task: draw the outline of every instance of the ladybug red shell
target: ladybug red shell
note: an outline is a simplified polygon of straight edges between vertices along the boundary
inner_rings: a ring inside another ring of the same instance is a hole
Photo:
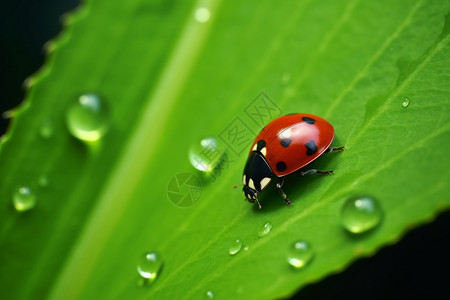
[[[311,114],[297,113],[279,117],[268,124],[257,136],[251,147],[243,175],[243,192],[248,201],[252,203],[256,201],[261,209],[257,196],[260,192],[265,189],[274,177],[281,179],[276,185],[287,205],[292,205],[281,188],[283,184],[282,177],[292,173],[302,168],[316,159],[325,152],[344,149],[343,147],[329,148],[334,138],[334,130],[332,125],[324,119]],[[328,174],[333,172],[331,171],[310,170],[306,172],[302,172],[302,175],[318,173],[323,174]]]

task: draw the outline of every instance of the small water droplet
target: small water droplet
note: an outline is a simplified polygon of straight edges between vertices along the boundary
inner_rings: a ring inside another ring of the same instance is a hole
[[[263,237],[267,236],[270,232],[272,228],[272,224],[269,222],[268,222],[264,224],[263,228],[259,231],[258,235],[259,237]]]
[[[26,187],[22,186],[17,189],[14,193],[12,199],[13,205],[16,210],[21,212],[26,211],[31,209],[35,206],[36,202],[36,197],[35,195],[29,187]]]
[[[234,255],[236,254],[242,249],[243,243],[241,240],[237,239],[231,243],[231,244],[229,248],[229,253],[230,255]]]
[[[207,290],[206,295],[208,299],[213,299],[214,297],[214,293],[212,291],[208,291]]]
[[[211,15],[210,14],[210,10],[207,8],[203,7],[199,7],[195,12],[195,18],[197,22],[201,23],[205,23],[209,21]]]
[[[290,265],[296,269],[300,269],[306,266],[314,257],[314,252],[308,242],[304,241],[305,240],[301,240],[294,243],[289,250],[287,260]]]
[[[407,98],[405,98],[402,103],[402,106],[405,108],[409,106],[410,102],[411,101]]]
[[[382,216],[382,210],[377,201],[372,198],[365,196],[361,197],[353,197],[347,200],[344,204],[341,211],[341,221],[344,228],[350,232],[355,234],[362,233],[374,228],[380,223]]]
[[[225,153],[218,141],[215,137],[207,137],[196,143],[190,148],[189,155],[189,159],[192,165],[198,170],[207,173],[211,172],[221,163]]]
[[[49,183],[48,181],[48,177],[45,175],[41,175],[40,177],[39,175],[38,181],[38,185],[41,187],[47,187]]]
[[[66,122],[69,132],[75,137],[84,141],[95,141],[100,139],[105,134],[109,127],[109,113],[104,101],[97,95],[92,93],[88,93],[80,96],[74,104],[67,110]]]
[[[47,139],[48,139],[52,137],[54,132],[54,128],[53,123],[51,119],[45,119],[41,124],[41,125],[39,128],[39,133],[42,138]]]
[[[163,264],[161,257],[158,253],[154,252],[149,252],[144,255],[137,267],[137,271],[142,277],[150,282],[154,281],[157,277],[159,272],[161,271]]]

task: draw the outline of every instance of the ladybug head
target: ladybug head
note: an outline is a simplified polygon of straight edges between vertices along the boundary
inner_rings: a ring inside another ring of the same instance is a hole
[[[259,192],[266,188],[269,183],[274,175],[269,165],[261,152],[257,151],[252,151],[248,157],[246,165],[244,169],[243,180],[243,193],[247,200],[251,203],[257,202],[259,208],[261,209],[261,205],[259,204],[258,197]]]

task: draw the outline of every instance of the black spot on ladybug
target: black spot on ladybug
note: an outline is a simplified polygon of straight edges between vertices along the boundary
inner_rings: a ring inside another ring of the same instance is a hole
[[[278,162],[276,166],[276,167],[278,171],[282,171],[286,170],[287,167],[285,163],[283,162]]]
[[[266,142],[263,140],[259,140],[257,143],[257,151],[259,151],[266,146]]]
[[[284,147],[288,147],[291,143],[291,139],[289,138],[285,138],[281,139],[281,145]]]
[[[315,140],[310,140],[309,142],[305,144],[305,145],[307,149],[307,150],[306,154],[308,155],[312,155],[316,153],[317,149],[317,147],[314,141]]]
[[[307,117],[302,117],[302,120],[307,123],[311,125],[313,125],[315,122],[315,120],[311,118]]]

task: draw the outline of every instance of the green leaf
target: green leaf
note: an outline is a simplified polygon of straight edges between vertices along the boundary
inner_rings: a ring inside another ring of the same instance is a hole
[[[52,299],[136,298],[175,299],[202,298],[209,290],[219,299],[287,297],[303,286],[342,269],[359,256],[370,255],[382,246],[396,241],[411,227],[430,220],[440,211],[449,207],[450,157],[446,154],[450,143],[450,72],[449,1],[310,1],[249,3],[240,1],[113,1],[97,0],[88,2],[67,18],[65,31],[48,48],[52,51],[43,69],[28,81],[30,88],[25,103],[13,113],[13,124],[1,145],[0,209],[1,291],[9,299],[28,299],[40,296]],[[336,137],[333,145],[346,147],[344,152],[326,154],[311,165],[316,168],[335,171],[334,175],[299,178],[296,174],[287,178],[284,189],[294,205],[288,209],[273,188],[261,194],[262,211],[243,201],[241,192],[231,187],[240,183],[250,140],[239,145],[230,135],[239,123],[252,138],[276,113],[307,112],[324,117],[334,125]],[[168,184],[178,173],[196,174],[188,159],[189,148],[205,136],[217,136],[229,159],[212,178],[204,178],[199,201],[189,207],[178,207],[168,197]],[[97,93],[109,105],[111,125],[107,134],[96,143],[84,143],[71,136],[65,126],[67,110],[82,93]],[[353,195],[369,195],[378,201],[383,211],[383,220],[376,229],[360,236],[352,236],[343,230],[339,214],[343,203]],[[140,284],[136,266],[144,252],[157,251],[165,264],[156,280],[147,286]],[[297,240],[308,240],[315,253],[313,261],[301,270],[292,270],[286,260],[289,247]],[[13,209],[11,198],[18,187],[29,186],[36,198],[36,207],[21,213]],[[228,247],[238,238],[249,248],[231,256]],[[45,122],[50,122],[54,132],[45,137],[39,132]],[[267,236],[259,238],[258,233],[268,221],[274,226]],[[268,111],[260,105],[265,98],[274,110]],[[49,180],[47,186],[38,183],[42,175]]]

